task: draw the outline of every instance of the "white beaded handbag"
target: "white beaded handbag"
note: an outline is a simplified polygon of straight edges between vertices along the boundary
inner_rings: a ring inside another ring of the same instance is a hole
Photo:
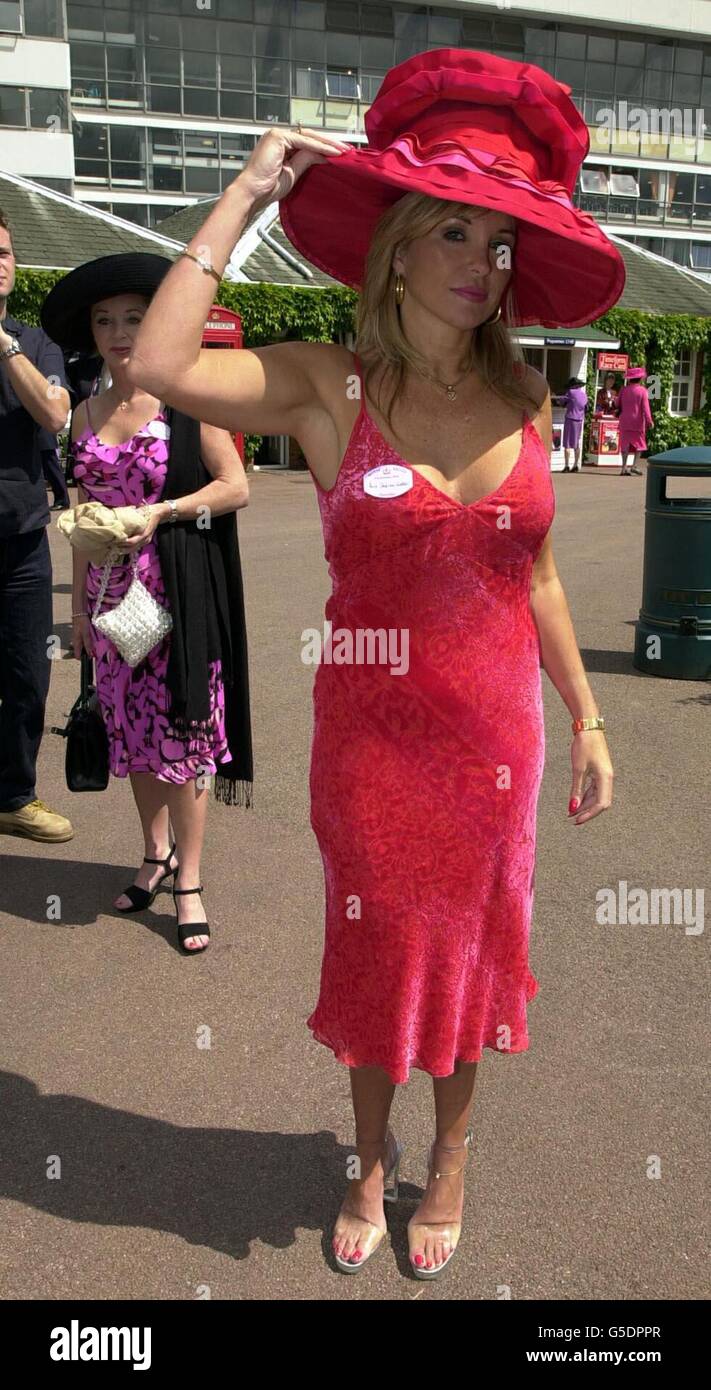
[[[131,668],[136,667],[167,633],[171,631],[173,624],[170,612],[155,600],[138,576],[138,562],[135,554],[131,555],[132,582],[122,600],[112,610],[97,618],[104,597],[112,566],[121,553],[112,549],[105,564],[101,584],[92,619],[94,626],[114,644],[121,656]]]

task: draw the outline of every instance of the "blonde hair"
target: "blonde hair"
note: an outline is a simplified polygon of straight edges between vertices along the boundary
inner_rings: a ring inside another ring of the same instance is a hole
[[[392,390],[383,414],[394,434],[391,417],[395,403],[403,390],[406,365],[427,373],[430,364],[413,346],[403,332],[394,293],[395,276],[393,257],[398,244],[406,244],[427,234],[445,218],[461,213],[472,213],[472,205],[452,202],[414,192],[405,195],[383,214],[376,225],[366,259],[364,280],[356,311],[356,352],[365,365],[364,382],[366,386],[375,371],[383,369],[378,394],[378,410],[382,386],[387,378],[392,381]],[[525,356],[506,325],[500,321],[495,324],[477,327],[472,333],[473,363],[485,385],[513,407],[538,411],[539,404],[524,383]],[[517,316],[514,292],[510,282],[501,305],[510,321],[516,321]]]

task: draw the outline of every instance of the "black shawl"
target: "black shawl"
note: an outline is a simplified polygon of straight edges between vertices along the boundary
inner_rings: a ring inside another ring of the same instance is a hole
[[[246,626],[236,512],[162,524],[155,531],[164,588],[173,623],[166,680],[171,698],[169,717],[178,737],[207,727],[210,713],[209,694],[209,661],[221,659],[225,694],[225,726],[231,761],[216,764],[215,797],[231,805],[252,806],[253,771]],[[192,494],[213,481],[200,456],[200,423],[169,406],[170,450],[163,500]]]

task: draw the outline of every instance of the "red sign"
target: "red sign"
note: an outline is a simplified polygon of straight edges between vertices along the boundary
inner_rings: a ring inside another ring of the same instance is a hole
[[[589,446],[591,454],[600,455],[617,455],[619,451],[619,424],[617,420],[603,417],[597,417],[591,423],[590,442]]]
[[[598,370],[603,371],[626,372],[629,365],[629,355],[625,354],[600,351],[598,352],[597,361]]]
[[[209,349],[241,349],[243,345],[241,319],[237,313],[229,309],[213,304],[209,311],[209,317],[204,326],[201,347]],[[238,432],[233,437],[236,449],[244,460],[244,438],[242,433]]]

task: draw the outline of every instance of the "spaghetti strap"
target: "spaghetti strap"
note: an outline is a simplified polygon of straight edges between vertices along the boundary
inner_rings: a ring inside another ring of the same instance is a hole
[[[88,423],[90,428],[93,433],[93,426],[90,413],[89,405],[90,397],[87,396],[85,399],[86,411]]]

